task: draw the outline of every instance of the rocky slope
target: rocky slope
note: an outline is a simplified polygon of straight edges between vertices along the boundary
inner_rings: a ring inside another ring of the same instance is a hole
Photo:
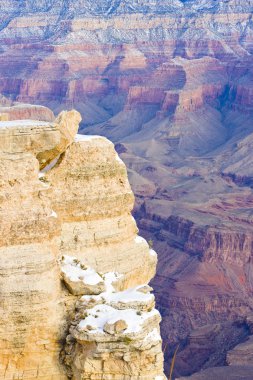
[[[157,258],[144,239],[139,236],[135,221],[131,215],[134,198],[128,182],[125,166],[117,155],[111,142],[101,137],[75,136],[81,119],[76,111],[61,113],[54,122],[28,120],[0,121],[1,172],[0,176],[1,218],[0,274],[0,379],[24,379],[63,380],[70,378],[74,380],[87,379],[115,379],[163,380],[163,359],[159,326],[160,314],[155,308],[154,296],[150,293],[152,289],[147,284],[154,275]]]

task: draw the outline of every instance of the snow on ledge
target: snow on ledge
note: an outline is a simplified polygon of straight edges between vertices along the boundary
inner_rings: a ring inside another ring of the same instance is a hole
[[[43,121],[31,120],[13,120],[11,121],[0,121],[0,128],[15,128],[22,127],[45,126],[49,126],[53,124],[53,123]]]
[[[116,154],[116,161],[118,162],[123,166],[124,165],[125,167],[125,164],[121,158],[120,158],[118,154]]]
[[[147,244],[146,240],[142,237],[138,235],[135,237],[135,243],[140,244],[146,243],[144,244],[148,245]]]
[[[109,293],[115,292],[115,287],[114,289],[113,283],[117,282],[119,279],[123,277],[123,275],[116,272],[108,272],[103,275],[104,280],[106,289],[106,292]]]
[[[81,297],[81,301],[85,302],[89,302],[92,298],[99,300],[102,304],[104,301],[114,307],[116,303],[127,304],[137,303],[140,304],[149,304],[153,302],[154,302],[154,295],[149,292],[148,293],[144,293],[140,290],[146,285],[142,285],[134,288],[132,288],[122,291],[118,292],[108,290],[96,296],[85,295]]]
[[[69,280],[73,282],[77,282],[82,281],[84,284],[89,285],[96,285],[102,282],[103,282],[103,278],[93,269],[89,267],[82,266],[74,257],[66,256],[64,256],[61,265],[61,269],[62,271]]]
[[[102,138],[102,136],[96,135],[85,135],[77,134],[75,137],[75,142],[79,142],[86,141],[84,142],[91,141],[98,138]]]
[[[141,331],[144,322],[150,318],[159,315],[158,311],[154,309],[150,312],[146,312],[138,313],[138,311],[131,309],[119,310],[112,307],[108,305],[102,304],[104,305],[97,305],[93,308],[88,310],[88,316],[84,319],[80,321],[77,327],[79,331],[86,330],[88,326],[92,326],[93,330],[89,331],[90,334],[104,333],[103,329],[106,323],[113,324],[120,320],[124,320],[128,327],[122,334],[136,333]]]
[[[155,328],[150,332],[148,333],[144,339],[145,341],[160,342],[162,340],[161,337],[160,333],[157,328]]]
[[[144,293],[140,291],[137,290],[140,289],[144,286],[139,286],[135,288],[128,289],[120,292],[112,293],[108,293],[102,294],[106,301],[107,302],[117,302],[126,303],[137,302],[148,303],[154,300],[154,295],[150,293]]]
[[[150,251],[150,256],[157,257],[157,253],[152,249],[150,249],[149,253]]]

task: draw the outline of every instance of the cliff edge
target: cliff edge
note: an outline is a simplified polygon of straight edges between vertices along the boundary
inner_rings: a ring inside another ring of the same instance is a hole
[[[43,380],[90,379],[160,380],[165,379],[163,372],[163,359],[159,326],[160,314],[155,310],[152,289],[147,284],[154,275],[157,261],[156,254],[143,238],[139,237],[135,221],[131,215],[134,199],[127,177],[125,165],[119,158],[112,143],[103,137],[76,135],[81,117],[76,111],[61,113],[54,122],[47,122],[27,120],[13,121],[0,121],[0,227],[1,231],[0,252],[0,379],[39,379]]]

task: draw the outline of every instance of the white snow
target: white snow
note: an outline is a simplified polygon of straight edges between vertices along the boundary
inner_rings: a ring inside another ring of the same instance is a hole
[[[137,290],[141,288],[144,286],[139,286],[135,288],[128,289],[124,291],[113,293],[103,293],[102,295],[106,301],[111,303],[114,302],[128,303],[135,302],[140,302],[147,303],[153,300],[154,298],[153,294],[149,293],[144,293]]]
[[[40,171],[38,175],[39,179],[44,177],[45,175],[45,173],[41,172]]]
[[[50,216],[55,218],[59,217],[58,216],[56,212],[52,210],[51,215]]]
[[[135,238],[135,242],[139,244],[141,244],[146,243],[147,245],[147,243],[145,239],[140,236],[137,235]]]
[[[70,281],[74,282],[83,281],[84,284],[91,285],[96,285],[99,283],[103,282],[103,280],[101,276],[93,269],[88,267],[84,269],[81,268],[81,264],[73,257],[68,256],[64,256],[64,258],[62,262],[61,269],[62,271]]]
[[[117,160],[120,164],[125,166],[124,162],[122,160],[119,156],[120,155],[116,154],[116,162]]]
[[[95,296],[91,296],[85,295],[81,297],[81,301],[88,302],[93,298],[97,301],[101,302],[102,303],[104,301],[109,304],[118,303],[128,304],[129,303],[134,303],[136,302],[146,304],[153,301],[154,299],[154,295],[150,293],[144,293],[138,290],[141,288],[146,285],[142,285],[137,287],[128,289],[120,292],[115,292],[108,291],[104,292],[99,295]]]
[[[104,274],[104,280],[106,287],[106,292],[110,293],[115,291],[114,286],[112,284],[120,279],[123,275],[120,274],[116,272],[109,272]]]
[[[97,305],[93,308],[88,310],[88,315],[85,319],[80,321],[78,325],[79,330],[85,329],[89,325],[95,329],[88,332],[91,333],[103,333],[103,328],[106,323],[113,324],[119,320],[123,320],[127,323],[128,327],[124,332],[124,334],[135,333],[140,331],[144,322],[151,317],[155,316],[159,314],[157,310],[153,310],[149,312],[144,312],[139,315],[137,314],[136,310],[131,309],[119,310],[107,305]]]
[[[151,256],[157,257],[157,253],[152,249],[149,250],[151,251],[149,251]]]
[[[157,376],[153,379],[156,380],[164,380],[164,376]]]
[[[75,137],[75,142],[88,141],[90,141],[97,138],[101,138],[101,136],[95,135],[85,135],[77,134]]]
[[[47,126],[52,124],[52,123],[40,121],[30,120],[14,120],[12,121],[0,121],[0,128],[11,128],[15,127],[16,128],[20,127],[41,126]]]
[[[157,342],[161,341],[161,336],[157,328],[154,328],[152,331],[147,334],[144,340],[147,341]]]

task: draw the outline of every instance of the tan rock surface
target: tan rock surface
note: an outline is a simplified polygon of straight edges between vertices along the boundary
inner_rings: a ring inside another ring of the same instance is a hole
[[[161,352],[161,341],[159,325],[161,315],[154,308],[154,297],[146,286],[143,294],[143,285],[117,293],[112,285],[106,281],[106,291],[99,295],[89,296],[83,296],[76,305],[76,314],[70,328],[70,334],[67,338],[67,344],[65,348],[65,362],[69,369],[69,374],[74,379],[114,379],[163,380],[163,358]],[[74,272],[69,268],[67,275],[72,278]]]
[[[66,323],[63,317],[63,307],[60,302],[60,292],[59,271],[57,263],[58,248],[55,240],[60,231],[57,219],[52,216],[52,208],[45,195],[48,190],[38,178],[38,161],[29,153],[1,154],[0,167],[0,229],[1,233],[0,248],[0,379],[66,379],[63,368],[58,360]]]
[[[73,143],[55,167],[47,173],[45,179],[52,184],[52,192],[51,196],[53,208],[57,213],[62,223],[62,232],[60,252],[64,255],[71,255],[83,261],[85,265],[90,266],[103,273],[113,271],[124,275],[122,282],[122,288],[148,283],[155,273],[156,255],[152,255],[146,241],[138,236],[136,224],[131,215],[134,198],[128,180],[125,166],[115,153],[113,144],[102,137],[84,137]]]
[[[73,379],[110,379],[149,380],[163,375],[163,361],[159,328],[160,315],[154,308],[154,296],[149,293],[151,289],[146,285],[155,273],[156,255],[149,247],[146,241],[137,235],[137,226],[131,214],[133,206],[133,195],[127,179],[126,168],[115,152],[113,144],[104,138],[96,137],[78,137],[72,143],[81,117],[77,112],[62,113],[53,123],[26,120],[0,122],[0,332],[0,380],[17,379],[66,380],[68,375]],[[94,308],[111,328],[110,333],[96,332],[92,323],[86,324],[86,319]],[[135,330],[132,319],[125,319],[126,315],[135,316],[139,327]],[[111,312],[116,313],[116,321],[111,321]],[[78,324],[86,325],[83,330],[78,328]],[[43,173],[38,170],[47,163]]]
[[[57,129],[60,134],[60,140],[52,149],[48,149],[41,152],[37,155],[37,159],[39,160],[40,164],[40,168],[42,169],[48,165],[52,161],[66,150],[74,140],[75,136],[77,133],[81,119],[81,115],[77,111],[73,110],[68,112],[66,111],[61,112],[56,119],[55,122],[57,125]]]

